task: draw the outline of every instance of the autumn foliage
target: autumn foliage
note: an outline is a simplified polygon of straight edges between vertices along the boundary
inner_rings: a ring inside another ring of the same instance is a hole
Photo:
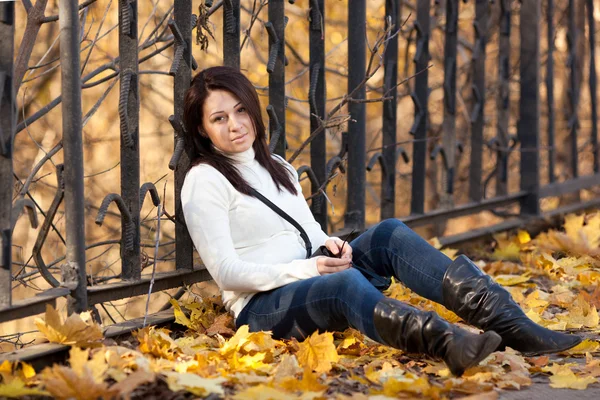
[[[247,325],[235,330],[231,317],[224,312],[218,298],[199,298],[192,295],[185,301],[172,301],[176,325],[184,328],[171,331],[163,327],[149,326],[134,332],[133,339],[116,342],[102,338],[101,327],[92,321],[87,314],[73,315],[64,321],[53,307],[48,307],[45,318],[35,321],[39,329],[48,341],[70,345],[68,365],[54,365],[37,372],[27,363],[6,361],[0,365],[0,396],[15,397],[49,395],[59,399],[120,398],[141,398],[146,393],[161,393],[175,398],[176,393],[205,397],[211,394],[233,399],[345,399],[412,397],[445,398],[485,392],[494,398],[500,389],[520,390],[532,385],[532,376],[545,376],[550,387],[582,390],[599,383],[600,369],[599,315],[597,309],[600,305],[600,258],[597,250],[600,239],[600,214],[572,215],[566,217],[563,229],[545,232],[532,239],[527,231],[518,231],[515,235],[499,234],[491,248],[481,249],[479,266],[508,289],[530,318],[550,329],[573,332],[587,337],[581,344],[564,354],[526,358],[511,349],[493,353],[478,366],[470,369],[461,378],[453,377],[442,362],[402,352],[375,342],[352,329],[341,332],[316,332],[302,340],[275,340],[269,332],[250,332]],[[384,293],[423,309],[433,310],[453,323],[461,323],[459,317],[439,305],[417,295],[395,281]],[[458,252],[453,249],[441,249],[451,258]],[[439,240],[430,241],[439,248]]]

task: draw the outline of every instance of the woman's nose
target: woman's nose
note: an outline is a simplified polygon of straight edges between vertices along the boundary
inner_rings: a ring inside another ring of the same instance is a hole
[[[238,116],[231,116],[229,119],[229,124],[230,130],[238,130],[241,126],[241,121],[236,117]]]

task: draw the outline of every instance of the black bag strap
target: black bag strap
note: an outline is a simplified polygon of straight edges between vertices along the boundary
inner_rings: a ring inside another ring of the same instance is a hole
[[[253,188],[251,188],[251,193],[285,220],[295,227],[300,233],[301,238],[304,240],[306,249],[306,259],[310,258],[312,251],[312,245],[308,236],[306,232],[299,223],[298,223],[288,214],[256,190]]]

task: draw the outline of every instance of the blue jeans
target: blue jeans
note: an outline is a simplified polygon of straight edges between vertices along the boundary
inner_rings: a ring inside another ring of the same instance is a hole
[[[395,219],[388,219],[369,229],[351,242],[354,267],[340,272],[299,281],[269,291],[257,293],[243,309],[236,320],[236,326],[249,325],[251,331],[272,331],[275,338],[296,338],[302,340],[316,331],[339,331],[350,327],[355,328],[374,340],[382,342],[373,324],[374,307],[385,296],[380,292],[385,289],[385,278],[393,277],[418,294],[437,303],[442,303],[442,280],[446,269],[451,262],[449,258],[433,247],[403,223]]]

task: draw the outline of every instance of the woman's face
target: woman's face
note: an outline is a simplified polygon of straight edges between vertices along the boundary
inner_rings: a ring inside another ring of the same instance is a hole
[[[248,150],[252,145],[255,139],[256,134],[252,120],[246,109],[238,98],[230,92],[222,90],[213,90],[209,94],[204,103],[202,112],[203,114],[203,130],[217,149],[225,153],[239,153]]]

